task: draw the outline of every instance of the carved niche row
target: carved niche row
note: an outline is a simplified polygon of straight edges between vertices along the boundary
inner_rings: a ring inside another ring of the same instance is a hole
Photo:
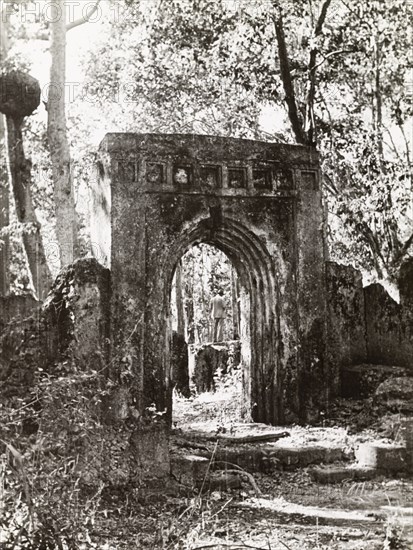
[[[140,169],[148,187],[154,190],[172,186],[174,188],[182,191],[194,189],[210,190],[223,188],[234,189],[253,189],[267,191],[282,189],[291,189],[293,185],[291,173],[274,163],[255,163],[242,165],[237,163],[236,165],[200,164],[195,165],[182,163],[153,162],[147,161],[141,165],[136,161],[118,161],[118,176],[121,181],[130,182],[138,182]]]

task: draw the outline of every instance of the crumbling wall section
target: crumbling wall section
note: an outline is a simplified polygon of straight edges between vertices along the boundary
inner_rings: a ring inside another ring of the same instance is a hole
[[[400,304],[393,300],[380,284],[372,284],[364,288],[365,302],[366,334],[369,360],[373,363],[377,363],[407,367],[413,370],[413,259],[409,259],[401,266],[399,277]]]
[[[365,304],[366,334],[368,358],[371,363],[393,365],[402,365],[400,350],[403,345],[400,328],[401,316],[401,306],[394,300],[389,295],[383,287],[379,284],[375,283],[364,288]]]
[[[339,376],[342,369],[351,365],[364,364],[375,364],[413,368],[413,261],[409,260],[401,266],[399,277],[400,303],[392,299],[382,285],[375,283],[363,288],[361,273],[349,266],[345,266],[330,262],[326,263],[328,315],[328,351],[331,368],[330,372],[334,379],[332,386],[339,389]]]
[[[327,329],[328,333],[328,357],[330,364],[331,387],[338,393],[340,388],[340,372],[342,367],[367,362],[367,349],[365,319],[365,306],[361,272],[352,267],[342,265],[332,262],[326,262],[326,278],[328,313]]]
[[[45,332],[45,344],[48,357],[60,360],[69,359],[78,365],[90,369],[101,369],[108,361],[109,347],[110,287],[110,271],[104,268],[94,259],[85,259],[78,261],[62,270],[54,282],[49,295],[43,306],[42,314],[47,328]]]
[[[77,457],[76,466],[77,472],[83,483],[95,485],[101,482],[116,485],[131,483],[142,485],[154,478],[159,479],[169,473],[168,438],[158,425],[156,413],[150,420],[139,418],[130,402],[130,379],[126,368],[121,372],[111,368],[110,343],[110,299],[111,293],[110,272],[93,259],[82,259],[67,267],[58,275],[44,304],[32,309],[30,300],[18,299],[15,310],[19,316],[12,318],[13,306],[8,307],[8,323],[3,322],[3,329],[0,336],[0,380],[2,384],[2,405],[17,409],[23,407],[24,415],[22,425],[28,429],[27,434],[39,432],[43,446],[50,452]]]

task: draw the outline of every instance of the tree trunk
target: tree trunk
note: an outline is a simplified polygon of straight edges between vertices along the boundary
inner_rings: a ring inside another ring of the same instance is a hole
[[[314,106],[316,79],[316,62],[318,50],[315,46],[311,49],[308,69],[309,73],[308,77],[305,119],[303,122],[298,110],[293,81],[291,73],[284,30],[281,7],[278,7],[279,13],[274,18],[274,23],[278,49],[281,77],[285,94],[285,100],[287,107],[288,115],[297,143],[312,146],[316,146],[316,128],[314,114]],[[314,32],[315,38],[321,34],[327,12],[332,0],[324,0]]]
[[[185,336],[185,326],[184,309],[183,300],[182,277],[182,265],[181,260],[177,263],[176,272],[176,284],[175,288],[176,296],[177,320],[177,334],[181,336]]]
[[[376,118],[375,122],[376,130],[376,135],[379,157],[381,164],[382,169],[384,165],[383,158],[383,143],[382,98],[381,90],[380,67],[380,43],[379,34],[376,30],[375,39],[375,70],[374,68],[375,76],[375,83],[374,87],[375,103],[376,110],[375,112]]]
[[[5,158],[6,145],[5,126],[4,115],[0,113],[0,149],[1,153],[0,164],[0,231],[9,225],[9,190],[8,173]],[[7,235],[0,236],[0,295],[4,295],[8,294],[9,290],[8,265],[9,247],[9,239]]]
[[[231,287],[232,309],[233,335],[233,339],[239,339],[239,323],[238,300],[237,276],[233,266],[231,266]]]
[[[274,17],[274,23],[277,41],[281,78],[285,94],[285,102],[287,106],[288,115],[296,141],[300,144],[306,144],[306,137],[303,128],[303,123],[298,112],[294,87],[292,79],[288,56],[283,24],[281,9],[280,8],[278,17]]]
[[[52,174],[54,186],[54,194],[56,218],[56,232],[60,254],[61,267],[73,262],[76,256],[77,248],[77,231],[76,216],[69,144],[68,142],[65,112],[65,75],[66,53],[66,27],[65,8],[63,0],[57,0],[49,5],[53,13],[51,19],[51,53],[52,61],[50,77],[50,86],[47,106],[48,116],[47,134],[52,164]]]
[[[187,341],[189,345],[195,343],[195,330],[194,307],[193,284],[192,279],[189,281],[185,281],[185,303],[186,317],[187,337]]]
[[[0,230],[9,226],[9,213],[10,209],[9,196],[9,179],[6,162],[6,135],[5,128],[6,124],[4,115],[0,113],[0,150],[1,154],[0,161]],[[6,295],[9,291],[8,264],[9,248],[9,239],[6,234],[0,238],[0,295]],[[8,19],[4,15],[2,10],[0,10],[0,66],[3,66],[7,57],[8,49],[8,26],[7,28]]]
[[[24,153],[21,129],[23,118],[14,118],[7,115],[7,139],[12,189],[15,201],[17,220],[23,224],[31,224],[23,229],[23,242],[34,287],[38,298],[42,300],[46,297],[52,282],[51,275],[48,267],[40,233],[40,225],[37,219],[31,196],[31,162],[26,158]]]

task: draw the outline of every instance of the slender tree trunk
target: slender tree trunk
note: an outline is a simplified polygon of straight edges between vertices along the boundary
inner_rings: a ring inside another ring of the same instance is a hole
[[[177,263],[176,272],[176,284],[175,288],[176,296],[177,320],[177,334],[184,336],[185,334],[185,323],[184,310],[183,299],[182,276],[182,265],[181,260]]]
[[[51,275],[48,267],[40,233],[40,225],[37,219],[31,196],[31,163],[25,156],[24,152],[21,127],[24,119],[7,116],[7,138],[11,180],[18,221],[23,224],[31,224],[23,230],[23,242],[26,253],[33,284],[38,297],[41,301],[46,297],[52,282]]]
[[[237,340],[239,337],[239,325],[238,304],[238,295],[237,280],[237,276],[235,270],[233,266],[231,266],[231,288],[232,310],[233,334],[233,339]]]
[[[47,107],[48,113],[48,124],[47,129],[49,148],[51,156],[56,218],[56,232],[60,253],[61,267],[73,262],[76,256],[77,248],[77,229],[73,182],[69,144],[67,134],[65,111],[65,83],[66,61],[66,27],[65,8],[63,0],[56,0],[49,5],[52,11],[51,36],[51,53],[52,59],[49,94]]]
[[[188,344],[192,344],[195,343],[195,330],[194,307],[194,300],[193,283],[192,278],[190,281],[186,281],[185,286],[185,304],[186,316],[187,338]]]
[[[288,115],[296,141],[300,144],[306,144],[306,137],[303,128],[303,123],[299,114],[297,106],[294,87],[291,75],[283,24],[281,9],[279,9],[278,17],[274,17],[274,23],[277,41],[281,76],[282,81],[285,94],[285,102],[287,106]]]
[[[6,139],[4,115],[0,113],[0,199],[0,231],[9,225],[9,186],[7,166],[5,161],[6,157]],[[9,237],[6,235],[0,237],[0,295],[6,295],[9,291],[8,264],[9,248]]]
[[[384,163],[383,160],[383,137],[382,102],[381,88],[380,69],[380,43],[379,34],[376,30],[375,41],[375,84],[374,88],[375,96],[375,100],[376,130],[376,135],[379,157],[383,168]]]
[[[10,209],[9,196],[9,179],[6,161],[6,132],[5,130],[6,124],[4,115],[0,113],[0,206],[0,230],[9,226],[9,213]],[[4,295],[8,294],[9,290],[8,265],[9,261],[9,239],[7,235],[2,236],[4,237],[0,237],[0,295]],[[2,66],[7,57],[8,49],[8,36],[7,17],[4,17],[3,10],[0,10],[0,66]]]
[[[316,145],[316,128],[314,114],[314,104],[316,84],[316,62],[318,50],[316,46],[311,49],[308,68],[309,72],[307,87],[307,93],[305,109],[305,120],[303,121],[299,113],[296,98],[293,80],[291,73],[283,24],[282,11],[280,6],[278,6],[278,14],[273,18],[275,29],[278,49],[281,77],[285,94],[285,102],[287,106],[288,114],[292,129],[297,143],[313,146]],[[321,34],[327,12],[332,0],[324,0],[314,31],[315,38]]]

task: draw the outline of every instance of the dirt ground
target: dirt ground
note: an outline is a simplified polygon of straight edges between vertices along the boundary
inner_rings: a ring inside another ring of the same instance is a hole
[[[118,502],[114,498],[103,522],[107,537],[99,530],[99,549],[110,550],[132,548],[177,549],[200,550],[204,548],[219,549],[253,548],[263,550],[285,548],[292,550],[363,550],[412,549],[412,483],[408,480],[379,479],[372,482],[345,483],[332,486],[321,486],[312,482],[305,471],[277,473],[271,476],[260,474],[254,475],[257,484],[263,492],[262,498],[257,499],[248,484],[237,490],[217,491],[190,496],[176,493],[177,487],[164,488],[163,494],[155,493],[129,500],[125,507],[120,494]],[[319,514],[326,509],[328,513]]]
[[[150,493],[131,492],[126,499],[123,494],[113,495],[105,501],[106,511],[104,515],[96,518],[98,537],[95,541],[102,550],[140,549],[201,550],[205,549],[308,550],[407,550],[413,548],[413,479],[400,476],[396,478],[381,476],[368,481],[345,481],[333,485],[317,483],[311,479],[308,467],[289,471],[277,470],[269,474],[253,472],[253,486],[247,476],[241,476],[241,484],[234,488],[209,489],[204,486],[189,490],[173,480]],[[174,408],[174,433],[205,445],[212,445],[211,435],[250,433],[252,424],[239,422],[240,394],[236,385],[229,384],[223,390],[187,400],[175,395]],[[390,419],[377,423],[378,413],[358,404],[348,403],[337,404],[336,417],[332,420],[327,419],[318,427],[291,426],[278,429],[289,430],[288,445],[294,447],[321,443],[326,446],[344,446],[350,454],[358,442],[373,440],[394,440],[394,422]],[[253,429],[264,431],[272,428],[260,426]],[[175,445],[173,436],[171,446]]]

